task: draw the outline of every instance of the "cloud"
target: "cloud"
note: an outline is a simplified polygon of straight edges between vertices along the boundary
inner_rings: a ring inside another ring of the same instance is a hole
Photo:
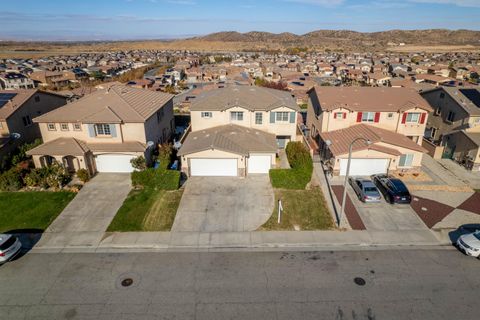
[[[480,0],[408,0],[409,2],[420,3],[440,4],[449,5],[454,5],[462,7],[476,7],[480,8]]]

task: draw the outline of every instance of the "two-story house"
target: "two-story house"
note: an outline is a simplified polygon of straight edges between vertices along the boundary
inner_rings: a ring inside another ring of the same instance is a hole
[[[357,138],[363,138],[370,141],[369,146],[363,141],[359,141],[353,144],[350,175],[368,175],[400,170],[418,170],[421,165],[422,156],[426,151],[421,145],[428,113],[432,110],[426,101],[414,91],[406,88],[353,87],[314,87],[309,92],[309,99],[307,113],[307,126],[310,131],[311,138],[315,140],[319,147],[320,156],[328,163],[335,175],[345,175],[350,144]]]
[[[0,89],[8,90],[31,89],[35,88],[33,80],[30,79],[26,76],[20,73],[16,72],[6,72],[8,73],[0,74]]]
[[[296,141],[297,115],[299,109],[293,98],[289,92],[252,86],[233,86],[205,92],[199,95],[190,107],[191,115],[191,130],[179,152],[182,164],[182,171],[191,176],[244,176],[251,173],[267,173],[276,164],[276,154],[279,148],[284,148],[289,141]]]
[[[32,122],[33,118],[53,110],[66,104],[68,99],[63,96],[49,92],[45,92],[34,89],[26,90],[0,90],[0,159],[7,154],[23,143],[30,142],[42,136],[38,124]]]
[[[469,169],[477,171],[480,170],[480,92],[478,88],[464,87],[440,87],[434,89],[422,92],[421,94],[430,104],[433,110],[428,119],[427,124],[426,138],[430,139],[435,145],[444,147],[443,157],[454,159]]]
[[[48,166],[54,161],[62,163],[70,172],[74,172],[81,168],[88,170],[91,175],[97,172],[130,172],[134,170],[129,160],[139,156],[144,156],[149,162],[152,149],[156,143],[162,143],[169,140],[174,129],[173,106],[173,95],[169,94],[131,87],[115,83],[110,86],[92,93],[63,107],[33,119],[39,125],[44,143],[28,152],[32,156],[36,167]]]

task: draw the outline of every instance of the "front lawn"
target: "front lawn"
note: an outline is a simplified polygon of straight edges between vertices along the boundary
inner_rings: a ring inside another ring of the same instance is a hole
[[[275,206],[273,214],[270,218],[259,230],[269,231],[290,230],[328,230],[334,228],[334,223],[330,214],[326,206],[323,194],[319,188],[314,188],[310,190],[297,190],[275,189]],[[283,210],[280,224],[277,223],[278,213],[278,201],[280,198],[282,201]]]
[[[0,192],[0,232],[4,232],[12,230],[25,229],[34,229],[45,230],[62,211],[75,196],[77,194],[70,192],[63,191],[59,192]]]
[[[132,190],[112,221],[107,231],[111,232],[122,231],[120,232],[137,231],[170,231],[184,190],[179,190],[171,191],[152,188],[146,188],[139,190]]]

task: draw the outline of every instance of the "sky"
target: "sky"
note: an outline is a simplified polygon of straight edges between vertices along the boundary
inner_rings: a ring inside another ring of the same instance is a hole
[[[287,32],[302,34],[321,29],[350,30],[369,32],[397,29],[426,29],[435,28],[480,30],[480,0],[234,0],[65,0],[0,0],[0,40],[114,40],[182,38],[224,31],[233,31],[246,32],[250,31]]]

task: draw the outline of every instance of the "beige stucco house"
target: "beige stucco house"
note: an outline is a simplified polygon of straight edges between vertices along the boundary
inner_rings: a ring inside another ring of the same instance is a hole
[[[327,162],[334,174],[345,175],[347,165],[349,146],[352,141],[360,137],[371,140],[371,144],[367,146],[361,141],[353,145],[352,159],[350,171],[350,175],[367,175],[397,171],[411,171],[420,169],[423,153],[427,151],[421,147],[422,140],[425,130],[428,113],[432,110],[428,103],[415,91],[404,88],[341,87],[314,87],[309,92],[309,100],[307,114],[307,126],[310,131],[311,138],[318,144],[320,156]]]
[[[276,154],[277,150],[285,147],[288,142],[296,140],[298,106],[289,92],[251,86],[234,86],[206,92],[196,98],[190,109],[191,113],[191,132],[180,149],[179,154],[181,158],[183,172],[190,176],[242,176],[253,173],[266,173],[276,164]]]
[[[174,129],[173,106],[173,96],[169,94],[130,87],[119,84],[113,84],[103,90],[99,90],[65,106],[34,119],[39,125],[44,143],[28,152],[33,158],[36,167],[48,166],[54,161],[61,163],[70,171],[74,172],[81,168],[87,169],[91,175],[97,172],[129,172],[133,171],[130,160],[141,155],[149,160],[151,153],[150,148],[156,144],[166,142],[171,136]]]

